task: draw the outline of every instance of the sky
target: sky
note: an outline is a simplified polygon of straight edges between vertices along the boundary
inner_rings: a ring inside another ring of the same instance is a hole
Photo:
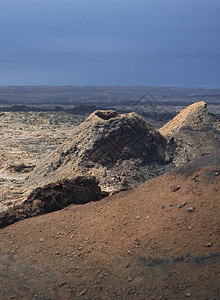
[[[159,85],[213,87],[220,87],[220,0],[214,0],[53,0],[0,0],[0,85]]]

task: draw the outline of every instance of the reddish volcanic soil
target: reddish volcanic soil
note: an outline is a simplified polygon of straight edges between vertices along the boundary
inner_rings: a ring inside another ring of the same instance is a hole
[[[219,245],[219,222],[220,168],[191,166],[182,168],[147,182],[133,190],[122,192],[105,198],[98,202],[93,202],[83,205],[72,205],[60,211],[24,220],[0,230],[0,299],[138,299],[210,299],[220,299],[219,279],[220,271],[219,262],[220,258]]]

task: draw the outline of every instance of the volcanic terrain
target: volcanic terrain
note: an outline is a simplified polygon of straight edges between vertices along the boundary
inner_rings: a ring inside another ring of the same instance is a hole
[[[31,144],[31,128],[20,137],[20,130],[8,121],[13,118],[13,113],[1,113],[0,118],[2,140],[0,186],[1,190],[0,235],[0,299],[159,299],[202,299],[216,300],[220,298],[219,279],[219,253],[220,137],[220,123],[218,118],[207,111],[205,102],[198,102],[188,107],[158,130],[136,113],[120,114],[113,110],[97,110],[78,126],[81,120],[59,112],[61,126],[49,120],[51,126],[43,125],[44,117],[35,119],[33,129],[35,143]],[[46,141],[52,128],[55,134],[47,148]],[[37,151],[36,144],[43,146],[43,152]],[[65,132],[65,117],[70,128]],[[21,121],[21,126],[28,123],[28,118]],[[18,137],[12,133],[17,132]]]

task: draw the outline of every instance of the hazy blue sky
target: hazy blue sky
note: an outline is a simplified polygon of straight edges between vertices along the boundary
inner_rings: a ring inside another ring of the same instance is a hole
[[[207,86],[220,87],[220,0],[215,0],[0,0],[0,85],[37,85],[41,84],[50,85],[165,85],[188,86]]]

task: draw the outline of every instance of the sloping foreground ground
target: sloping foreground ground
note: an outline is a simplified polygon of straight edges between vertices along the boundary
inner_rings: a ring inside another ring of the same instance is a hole
[[[219,278],[220,270],[219,263],[220,259],[219,244],[219,213],[220,165],[219,156],[215,155],[151,180],[133,190],[122,192],[105,198],[98,202],[91,202],[84,205],[72,205],[63,210],[24,220],[0,230],[0,299],[160,299],[210,299],[214,300],[220,299]]]

